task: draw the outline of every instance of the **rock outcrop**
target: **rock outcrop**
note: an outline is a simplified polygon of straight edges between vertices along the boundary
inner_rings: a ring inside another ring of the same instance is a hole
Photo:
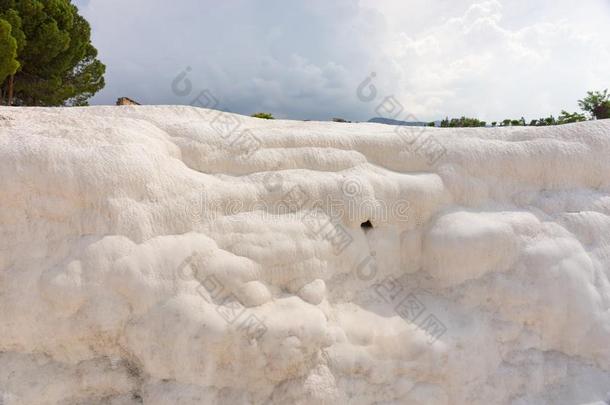
[[[128,107],[57,108],[0,108],[0,263],[0,401],[3,405],[60,404],[567,404],[604,403],[610,385],[610,120],[541,128],[444,129],[363,124],[264,120],[187,107]]]

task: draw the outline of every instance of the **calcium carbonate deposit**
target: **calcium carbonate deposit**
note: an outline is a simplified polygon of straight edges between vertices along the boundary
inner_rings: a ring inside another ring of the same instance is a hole
[[[0,404],[155,404],[605,404],[610,388],[610,120],[541,128],[443,129],[342,123],[263,120],[190,107],[98,107],[90,108],[0,108]]]

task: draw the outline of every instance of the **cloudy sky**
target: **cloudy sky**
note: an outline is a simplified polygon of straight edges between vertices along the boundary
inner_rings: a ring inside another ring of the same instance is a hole
[[[610,0],[332,0],[234,0],[222,2],[215,0],[75,0],[93,28],[93,40],[107,69],[107,87],[93,99],[93,104],[111,104],[120,96],[128,96],[146,104],[191,104],[218,103],[218,108],[244,114],[260,111],[272,112],[276,117],[300,119],[326,119],[338,117],[362,121],[377,115],[376,109],[385,98],[394,96],[396,113],[402,105],[401,118],[433,120],[448,116],[475,116],[489,121],[525,116],[526,120],[559,113],[561,109],[577,111],[577,102],[588,90],[610,88]]]

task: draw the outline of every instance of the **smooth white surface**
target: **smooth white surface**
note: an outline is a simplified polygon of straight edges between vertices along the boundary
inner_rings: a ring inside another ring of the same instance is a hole
[[[332,404],[582,404],[606,401],[610,380],[610,120],[544,128],[428,129],[424,132],[447,151],[433,164],[424,149],[414,150],[387,125],[260,120],[241,116],[239,132],[247,128],[260,143],[256,150],[230,146],[231,136],[218,131],[215,111],[183,107],[97,107],[91,108],[38,109],[0,108],[0,394],[3,404],[221,404],[263,403]],[[230,324],[223,316],[223,303],[212,297],[219,289],[235,298],[242,316]],[[352,242],[338,252],[335,239],[314,226],[320,223],[343,227]],[[404,297],[415,297],[423,307],[422,317],[411,323],[397,304]],[[447,329],[436,341],[420,321],[431,314]],[[250,334],[243,319],[261,320],[265,334]],[[329,202],[343,208],[313,210],[313,202]],[[294,195],[303,204],[289,205]],[[369,219],[372,229],[359,227]]]

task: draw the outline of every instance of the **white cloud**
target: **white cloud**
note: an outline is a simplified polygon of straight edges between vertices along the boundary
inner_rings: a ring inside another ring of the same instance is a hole
[[[431,117],[468,115],[481,117],[489,120],[523,116],[531,118],[558,112],[563,108],[576,110],[576,100],[590,88],[602,88],[609,85],[607,73],[610,67],[610,30],[607,24],[610,19],[607,8],[600,7],[598,13],[606,12],[603,25],[577,19],[556,18],[550,21],[532,21],[524,25],[507,20],[508,9],[520,6],[519,1],[503,2],[492,0],[475,2],[466,6],[460,16],[449,16],[419,32],[407,35],[403,32],[394,34],[397,40],[387,42],[393,44],[385,49],[387,53],[394,56],[396,65],[401,67],[402,73],[397,92],[398,98],[408,104],[408,108],[418,116]],[[567,16],[577,5],[560,4],[552,5],[563,9]],[[590,2],[591,11],[596,9]]]
[[[221,101],[224,107],[237,112],[270,111],[280,117],[326,119],[336,116],[364,121],[374,115],[375,103],[362,103],[356,96],[356,87],[373,70],[377,75],[374,82],[380,97],[394,94],[406,108],[422,119],[431,120],[445,116],[470,115],[490,120],[524,115],[527,119],[558,112],[563,108],[575,110],[577,99],[590,89],[610,87],[607,73],[610,69],[610,6],[607,0],[591,0],[577,4],[565,0],[532,2],[527,0],[431,1],[352,0],[283,2],[279,0],[260,2],[241,0],[226,2],[183,0],[171,3],[159,0],[92,0],[81,8],[94,27],[94,41],[108,67],[107,87],[95,100],[101,103],[110,103],[123,94],[148,103],[188,103],[190,99],[172,94],[170,84],[174,76],[187,66],[193,67],[190,77],[196,89],[209,88]]]

